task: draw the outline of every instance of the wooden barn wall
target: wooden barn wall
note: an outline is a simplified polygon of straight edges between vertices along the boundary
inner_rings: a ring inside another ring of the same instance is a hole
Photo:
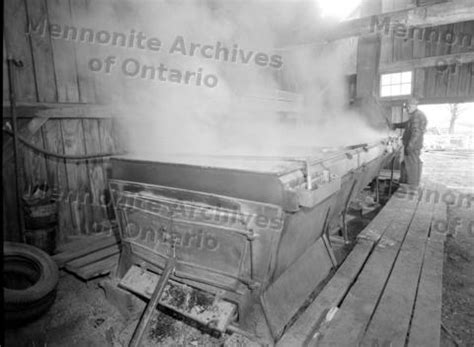
[[[87,62],[84,58],[85,54],[92,52],[93,48],[89,45],[79,44],[65,40],[52,40],[47,30],[45,35],[29,33],[37,27],[41,28],[41,22],[74,25],[76,18],[91,10],[91,4],[89,0],[4,0],[4,59],[6,54],[23,62],[24,66],[17,71],[17,97],[19,101],[32,102],[89,103],[98,102],[100,98],[97,94],[93,79],[85,66]],[[3,96],[4,100],[8,100],[8,79],[4,73],[4,91]]]
[[[82,161],[74,161],[58,159],[38,153],[20,143],[19,159],[20,166],[19,174],[21,191],[24,195],[31,193],[35,186],[45,183],[51,188],[59,202],[59,226],[58,243],[64,242],[71,235],[91,234],[103,231],[109,226],[109,217],[113,216],[106,184],[108,161],[102,159]],[[33,134],[27,130],[33,120],[22,118],[19,122],[20,133],[24,136],[29,138],[29,142],[48,151],[61,154],[72,154],[77,155],[115,152],[116,148],[113,134],[114,130],[113,120],[109,118],[88,118],[80,119],[74,118],[68,119],[50,118]],[[11,137],[5,135],[3,143],[4,154],[3,163],[3,196],[5,216],[4,223],[4,239],[17,241],[19,237],[16,213],[15,173],[14,168],[11,141]]]
[[[83,45],[63,40],[52,40],[48,33],[44,35],[30,35],[31,24],[36,25],[42,21],[74,25],[77,18],[93,11],[94,2],[90,0],[4,0],[3,69],[3,102],[10,100],[6,58],[10,57],[23,61],[23,67],[16,70],[16,96],[18,104],[45,103],[77,104],[84,109],[81,116],[52,117],[45,122],[34,118],[34,112],[19,119],[20,133],[29,138],[30,142],[49,151],[68,154],[91,154],[116,151],[113,119],[109,116],[87,117],[87,104],[101,103],[94,80],[86,70],[87,58],[92,56],[95,48],[91,45]],[[106,172],[109,163],[105,160],[91,160],[84,162],[75,162],[56,159],[39,154],[22,145],[19,152],[21,191],[25,193],[38,184],[45,183],[54,188],[59,197],[59,243],[73,235],[94,233],[101,230],[101,226],[106,225],[111,212],[106,189]],[[3,238],[7,240],[18,240],[19,236],[16,214],[15,172],[13,162],[11,137],[4,134],[3,147],[4,156],[2,174],[4,213]],[[3,114],[3,124],[11,121],[8,114]]]
[[[64,242],[69,236],[96,233],[106,230],[110,225],[110,218],[113,214],[106,182],[108,165],[108,161],[103,159],[80,161],[63,160],[41,154],[25,146],[20,143],[19,164],[20,189],[23,194],[30,194],[35,186],[45,183],[51,188],[58,201],[59,215],[59,223],[58,243]],[[28,129],[31,124],[32,120],[28,118],[20,118],[19,123],[20,133],[25,137],[29,137],[29,142],[48,151],[61,154],[70,154],[77,155],[116,152],[114,137],[114,126],[112,118],[82,118],[50,118],[38,129],[32,134]],[[5,135],[3,143],[4,154],[3,163],[3,198],[5,215],[4,224],[4,239],[18,242],[19,236],[17,218],[15,183],[15,174],[13,160],[11,137]]]
[[[450,1],[448,0],[382,0],[382,11],[385,12],[397,11],[416,7],[417,6],[422,6],[440,3]]]
[[[435,66],[415,69],[414,74],[414,94],[424,102],[442,103],[468,101],[474,101],[474,63],[460,64],[453,60],[446,63],[453,63],[448,68],[444,69]],[[380,59],[380,63],[392,63],[419,58],[441,56],[474,51],[474,21],[470,21],[430,28],[439,31],[439,37],[444,37],[445,32],[453,32],[456,34],[465,34],[470,35],[470,42],[466,39],[461,43],[448,44],[442,39],[437,40],[419,39],[416,34],[414,39],[408,39],[387,35],[382,36]]]

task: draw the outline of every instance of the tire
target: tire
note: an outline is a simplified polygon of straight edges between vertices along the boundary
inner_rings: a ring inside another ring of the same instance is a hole
[[[4,242],[4,288],[4,312],[5,320],[8,325],[20,325],[40,317],[43,314],[49,309],[55,300],[58,281],[58,267],[48,254],[38,248],[25,244],[10,242]],[[12,280],[14,277],[20,280],[7,283],[6,278]]]

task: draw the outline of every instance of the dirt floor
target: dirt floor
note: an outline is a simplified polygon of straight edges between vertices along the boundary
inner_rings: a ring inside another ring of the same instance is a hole
[[[145,302],[135,297],[126,300],[107,289],[107,284],[115,285],[111,279],[101,278],[86,283],[62,271],[57,298],[50,311],[40,319],[18,329],[6,329],[5,334],[5,346],[127,346],[139,317],[145,306]],[[443,283],[442,330],[442,346],[474,346],[474,199],[471,207],[452,205],[448,206],[449,235],[446,242]],[[174,319],[171,314],[160,313],[155,316],[147,332],[143,342],[143,346],[254,346],[259,345],[238,334],[215,336],[203,332],[178,319]],[[474,193],[474,153],[460,152],[429,152],[423,154],[424,168],[423,180],[441,184],[458,195],[463,192]],[[367,190],[360,195],[355,207],[360,203],[366,211],[356,209],[351,210],[351,220],[349,224],[349,235],[352,240],[367,225],[381,207],[372,209],[374,195]],[[350,246],[344,246],[335,254],[341,259],[350,251]]]
[[[449,232],[445,246],[445,257],[443,273],[442,340],[442,346],[474,346],[474,199],[472,199],[470,208],[465,200],[462,207],[457,201],[453,204],[448,205],[448,218]],[[439,151],[437,152],[425,152],[422,157],[424,163],[423,172],[423,181],[429,180],[443,185],[457,197],[463,194],[474,194],[474,152],[467,152]]]
[[[71,347],[95,346],[99,347],[110,346],[127,346],[131,338],[138,321],[138,317],[145,307],[145,302],[133,296],[128,296],[131,300],[124,300],[124,297],[114,297],[121,303],[115,304],[113,299],[104,289],[104,283],[115,285],[112,279],[103,277],[86,283],[65,272],[61,272],[56,301],[48,312],[40,319],[20,328],[5,330],[5,346],[12,347],[66,346]],[[142,341],[142,346],[255,346],[259,346],[243,336],[235,334],[231,335],[225,334],[221,336],[205,333],[169,314],[156,312]],[[119,289],[118,293],[125,293]]]

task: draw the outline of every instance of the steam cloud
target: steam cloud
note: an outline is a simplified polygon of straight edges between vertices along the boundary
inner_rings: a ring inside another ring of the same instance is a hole
[[[275,156],[308,154],[315,147],[330,147],[375,141],[385,136],[384,132],[371,126],[370,117],[348,111],[345,78],[348,62],[347,48],[341,44],[315,45],[282,49],[282,45],[292,41],[296,28],[303,27],[318,33],[318,13],[313,1],[243,1],[191,0],[155,1],[110,0],[89,3],[89,15],[76,19],[77,25],[113,32],[142,32],[162,41],[159,52],[111,46],[89,45],[90,58],[104,59],[108,56],[116,56],[118,63],[110,72],[89,72],[94,80],[102,102],[113,104],[121,112],[121,124],[127,131],[127,148],[133,154],[159,157],[162,153],[189,153]],[[268,55],[269,63],[278,55],[283,63],[265,66],[255,63],[229,62],[222,59],[209,59],[200,55],[169,54],[169,49],[178,35],[187,42],[216,47],[217,43],[230,49],[236,47],[244,52],[262,53]],[[127,76],[120,72],[120,63],[132,57],[142,66],[158,66],[162,64],[169,68],[217,76],[218,84],[213,88],[153,79]]]

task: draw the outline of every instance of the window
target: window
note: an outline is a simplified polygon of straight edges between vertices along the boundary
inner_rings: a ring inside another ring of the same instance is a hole
[[[380,97],[390,97],[395,96],[410,95],[412,92],[412,72],[410,71],[405,72],[386,74],[381,75],[380,92]]]

